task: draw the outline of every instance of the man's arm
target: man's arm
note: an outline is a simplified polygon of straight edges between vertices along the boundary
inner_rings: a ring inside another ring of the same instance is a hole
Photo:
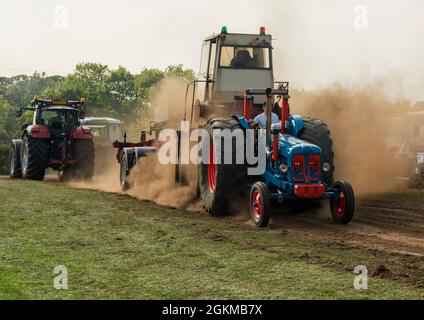
[[[259,123],[259,119],[260,115],[258,115],[254,118],[256,119],[250,120],[249,121],[250,127],[253,129],[255,129],[259,127],[260,126]]]
[[[251,128],[254,129],[258,128],[259,126],[259,124],[254,120],[251,119],[248,121]]]

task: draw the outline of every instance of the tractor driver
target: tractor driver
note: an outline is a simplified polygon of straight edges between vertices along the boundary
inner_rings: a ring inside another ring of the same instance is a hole
[[[252,120],[249,121],[251,128],[255,129],[259,127],[261,129],[266,129],[267,126],[266,121],[267,123],[266,110],[266,103],[264,103],[263,110],[263,112],[257,116]],[[274,124],[279,122],[279,118],[277,114],[273,112],[271,114],[271,124]]]
[[[251,67],[254,63],[255,61],[251,56],[248,50],[238,50],[235,57],[231,60],[231,64],[230,62],[231,67]]]

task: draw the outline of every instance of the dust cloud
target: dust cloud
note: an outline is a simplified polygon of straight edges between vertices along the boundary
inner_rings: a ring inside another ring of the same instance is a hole
[[[292,113],[318,118],[326,122],[330,130],[334,145],[336,171],[335,179],[344,179],[352,183],[356,194],[360,196],[391,191],[406,184],[394,178],[402,175],[400,168],[405,165],[407,160],[393,161],[394,155],[388,148],[386,143],[388,135],[396,135],[397,126],[393,116],[400,111],[398,103],[391,102],[386,98],[384,82],[376,81],[371,85],[360,87],[348,87],[341,84],[336,84],[330,88],[308,91],[292,89],[290,104]],[[161,165],[155,154],[141,159],[139,164],[132,170],[129,179],[133,186],[128,192],[131,196],[168,206],[194,211],[202,211],[197,191],[197,167],[192,165],[183,168],[186,177],[186,184],[175,184],[175,165]],[[156,86],[152,95],[152,116],[155,121],[167,121],[167,128],[178,129],[185,112],[185,99],[186,82],[178,79],[165,79]],[[91,184],[73,183],[76,187],[88,187],[113,192],[119,192],[119,167],[114,157],[101,175],[96,175]]]
[[[164,165],[159,162],[156,155],[151,156],[140,159],[140,163],[132,171],[129,179],[134,186],[129,192],[130,195],[141,199],[153,201],[159,204],[174,207],[191,211],[201,211],[202,208],[197,195],[197,167],[193,165],[181,166],[181,170],[185,177],[185,183],[179,184],[175,184],[175,165]],[[187,82],[182,79],[174,78],[165,78],[156,85],[152,93],[152,117],[155,122],[161,122],[166,121],[166,128],[180,130],[181,122],[186,116],[190,119],[191,105],[185,105],[185,98]],[[188,91],[188,97],[191,97],[192,92]]]
[[[396,134],[397,127],[394,116],[399,110],[399,104],[388,101],[384,94],[384,82],[377,81],[366,87],[348,87],[338,84],[330,88],[307,92],[303,91],[292,91],[291,108],[292,113],[319,118],[328,124],[334,144],[335,162],[336,169],[335,174],[335,179],[344,179],[352,183],[356,194],[365,195],[390,191],[403,186],[402,180],[395,179],[403,174],[402,169],[407,167],[407,160],[398,159],[394,162],[394,153],[390,151],[387,145],[387,138]]]
[[[67,183],[69,185],[75,188],[85,188],[99,190],[109,192],[119,192],[121,191],[119,183],[119,165],[116,160],[116,155],[115,148],[106,154],[96,155],[96,166],[95,172],[93,178],[90,182],[82,181],[71,181]],[[101,159],[101,165],[99,165],[99,161],[97,161]]]

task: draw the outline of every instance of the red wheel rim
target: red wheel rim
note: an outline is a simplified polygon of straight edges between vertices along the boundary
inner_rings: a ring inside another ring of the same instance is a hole
[[[343,191],[339,191],[339,196],[338,201],[335,201],[333,205],[334,210],[337,216],[339,217],[343,217],[345,213],[346,209],[346,197],[344,192]]]
[[[215,192],[216,188],[216,166],[214,154],[214,147],[212,143],[210,146],[209,155],[208,172],[208,182],[209,188],[211,192]]]
[[[261,217],[263,212],[262,200],[260,192],[257,190],[256,190],[252,193],[252,197],[251,202],[253,214],[256,220],[260,220]]]

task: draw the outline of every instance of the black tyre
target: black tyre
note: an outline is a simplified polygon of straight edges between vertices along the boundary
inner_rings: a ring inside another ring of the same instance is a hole
[[[323,182],[330,186],[334,183],[334,169],[335,171],[334,161],[333,142],[331,138],[330,131],[327,126],[324,122],[318,119],[306,117],[303,118],[304,124],[304,129],[300,132],[299,137],[300,139],[305,140],[320,147],[322,151],[322,163],[328,163],[330,166],[329,171],[325,172],[324,170],[322,173],[322,178]]]
[[[74,154],[74,158],[76,161],[76,165],[68,169],[69,175],[78,180],[83,180],[90,181],[92,178],[94,173],[95,159],[95,149],[93,140],[75,140],[73,148]]]
[[[23,143],[19,140],[14,140],[11,145],[9,153],[9,176],[12,178],[21,178],[22,176],[21,166],[20,161],[20,155],[21,143]]]
[[[333,219],[336,223],[346,224],[350,223],[353,217],[355,209],[355,199],[354,192],[352,186],[348,182],[344,181],[337,181],[333,187],[333,189],[337,190],[338,195],[337,198],[332,198],[330,201],[330,206]]]
[[[261,228],[266,227],[269,223],[270,218],[271,214],[271,202],[269,193],[268,188],[266,184],[262,182],[256,182],[252,187],[250,193],[250,212],[252,219],[256,226]]]
[[[25,179],[35,180],[42,181],[45,175],[45,171],[48,165],[49,160],[50,148],[50,141],[45,139],[39,139],[26,136],[23,139],[20,152],[20,160],[21,164],[22,176]]]
[[[234,198],[240,195],[243,191],[247,176],[247,168],[243,154],[243,164],[236,164],[236,155],[238,150],[241,146],[237,145],[236,139],[233,138],[232,145],[232,164],[224,164],[224,161],[217,165],[215,161],[210,161],[212,163],[203,163],[199,165],[199,186],[201,199],[206,212],[215,216],[225,215],[229,213],[229,205]],[[243,150],[244,148],[244,132],[237,120],[233,119],[216,119],[209,120],[204,129],[209,133],[211,143],[209,153],[209,159],[214,160],[218,157],[214,154],[213,130],[219,129],[223,130],[228,129],[233,133],[238,129],[243,135]],[[224,144],[221,140],[221,159],[225,159],[224,150]]]
[[[132,187],[131,186],[127,178],[129,176],[130,170],[130,166],[128,157],[132,158],[132,154],[128,154],[128,152],[126,151],[122,153],[122,155],[120,163],[120,183],[121,189],[122,191],[126,191],[130,189]]]

